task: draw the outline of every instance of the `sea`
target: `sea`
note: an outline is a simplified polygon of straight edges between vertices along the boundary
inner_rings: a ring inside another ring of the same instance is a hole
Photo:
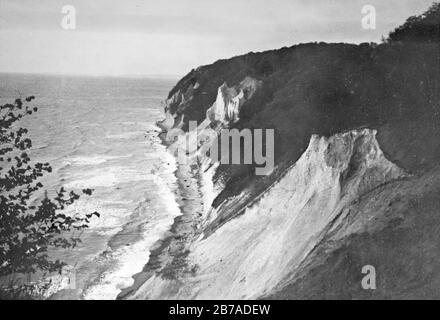
[[[125,77],[90,77],[24,74],[0,74],[0,103],[12,102],[19,97],[35,96],[32,106],[38,107],[38,111],[22,120],[20,125],[28,129],[33,145],[29,153],[33,161],[50,162],[53,171],[45,175],[41,181],[50,194],[63,187],[67,190],[79,191],[84,188],[94,189],[92,196],[81,196],[80,200],[65,210],[69,214],[84,214],[96,211],[101,215],[92,219],[89,227],[81,235],[82,242],[74,249],[51,248],[49,252],[50,259],[59,259],[67,264],[62,274],[44,275],[45,287],[44,296],[56,299],[115,299],[122,289],[130,286],[133,282],[132,276],[141,271],[148,261],[151,249],[170,227],[175,217],[181,214],[176,199],[178,187],[175,175],[176,164],[172,155],[168,153],[158,137],[159,129],[154,123],[164,117],[161,104],[176,81],[175,79],[162,79]]]

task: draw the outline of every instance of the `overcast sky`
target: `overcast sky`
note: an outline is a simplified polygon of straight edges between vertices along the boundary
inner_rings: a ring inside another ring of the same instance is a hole
[[[0,0],[0,72],[60,73],[100,75],[181,75],[200,65],[211,63],[216,60],[250,52],[277,48],[310,41],[342,42],[354,42],[377,41],[395,27],[404,22],[408,16],[421,13],[429,7],[433,0],[227,0],[14,0]],[[375,5],[377,15],[377,30],[364,30],[361,25],[362,7],[367,4]],[[62,13],[61,8],[65,5],[73,5],[76,9],[76,30],[67,30],[61,28]]]

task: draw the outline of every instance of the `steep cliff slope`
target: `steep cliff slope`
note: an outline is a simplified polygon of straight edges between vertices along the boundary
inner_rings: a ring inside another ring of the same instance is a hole
[[[390,159],[410,171],[416,171],[435,164],[440,154],[440,145],[434,137],[438,134],[439,104],[439,45],[431,43],[396,43],[378,45],[363,44],[358,46],[343,44],[306,44],[274,51],[248,55],[217,62],[193,71],[180,81],[170,94],[167,110],[175,119],[175,124],[187,131],[189,119],[202,123],[206,118],[206,113],[216,99],[220,87],[226,83],[228,87],[235,87],[249,76],[262,84],[251,97],[242,104],[238,121],[229,124],[233,128],[274,128],[275,132],[276,169],[271,177],[259,177],[254,175],[254,167],[242,165],[219,165],[213,180],[225,186],[213,203],[213,207],[220,207],[222,220],[227,221],[238,210],[232,210],[226,201],[244,192],[246,196],[232,206],[244,208],[250,201],[273,183],[282,172],[299,158],[306,148],[312,134],[328,136],[354,128],[365,126],[379,131],[378,139]],[[411,126],[410,138],[405,141],[397,140],[401,147],[394,148],[395,137]],[[430,137],[428,144],[413,143],[426,137]],[[185,99],[177,99],[181,93],[185,91]]]
[[[313,136],[307,149],[300,159],[291,168],[287,169],[282,178],[260,198],[247,208],[243,214],[232,222],[222,226],[208,238],[201,237],[189,246],[188,267],[196,272],[177,279],[168,279],[158,274],[152,277],[139,288],[134,298],[162,299],[167,298],[228,299],[257,298],[270,293],[278,286],[283,284],[286,277],[301,264],[304,260],[320,243],[332,228],[336,228],[335,221],[346,221],[342,216],[347,215],[347,208],[356,200],[378,187],[407,176],[403,171],[385,158],[376,140],[374,131],[366,130],[352,131],[329,138]]]
[[[127,289],[121,297],[157,299],[174,298],[375,298],[440,297],[438,289],[440,265],[438,233],[439,228],[440,148],[440,48],[432,22],[440,8],[437,4],[427,14],[412,20],[396,30],[387,42],[380,44],[307,44],[260,53],[252,53],[198,68],[183,78],[170,93],[165,106],[166,119],[159,124],[167,132],[163,136],[173,147],[186,145],[190,135],[189,121],[197,121],[197,130],[217,133],[223,128],[275,129],[275,168],[266,176],[255,176],[255,165],[225,165],[211,160],[204,149],[213,142],[212,137],[183,148],[194,163],[181,167],[198,175],[204,208],[192,221],[193,229],[184,235],[174,234],[155,261],[147,266],[132,288]],[[361,283],[363,265],[376,266],[378,288],[374,291],[362,290]]]

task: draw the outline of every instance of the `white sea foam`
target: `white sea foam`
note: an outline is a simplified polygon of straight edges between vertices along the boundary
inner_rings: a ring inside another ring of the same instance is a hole
[[[81,166],[86,165],[96,165],[104,163],[110,160],[118,159],[121,158],[128,157],[131,155],[121,157],[115,156],[97,155],[93,155],[95,156],[82,156],[70,157],[64,160],[63,163],[65,165],[77,165]]]
[[[64,185],[67,188],[81,189],[82,188],[111,187],[118,184],[149,180],[154,180],[155,176],[150,173],[140,171],[122,166],[113,166],[111,167],[107,167],[103,169],[98,169],[84,170],[80,173],[75,175],[80,178],[69,182]]]
[[[168,184],[174,179],[168,175],[165,179],[158,175],[154,181],[158,197],[151,202],[151,205],[139,209],[144,211],[148,211],[148,223],[142,225],[142,231],[141,235],[142,239],[133,244],[119,248],[106,255],[104,259],[108,263],[112,264],[113,268],[109,269],[103,273],[95,284],[88,287],[84,294],[84,299],[115,299],[121,290],[133,284],[133,275],[142,271],[143,266],[147,263],[150,255],[150,249],[169,227],[172,224],[175,217],[181,214],[173,193]]]
[[[53,171],[44,176],[43,186],[51,191],[62,185],[68,190],[73,189],[91,188],[96,189],[91,197],[83,196],[72,206],[68,207],[68,212],[81,214],[97,211],[102,215],[91,220],[90,226],[82,235],[83,242],[73,250],[57,249],[50,251],[50,256],[76,267],[79,291],[102,292],[103,297],[116,296],[123,279],[128,279],[147,263],[149,246],[160,237],[161,231],[169,227],[178,211],[171,191],[175,183],[173,161],[169,158],[156,136],[158,129],[154,123],[161,118],[160,100],[157,96],[166,96],[173,83],[167,82],[161,83],[145,79],[131,80],[97,79],[76,77],[30,76],[15,75],[2,82],[2,97],[14,99],[17,87],[25,93],[38,93],[37,103],[39,110],[27,124],[33,143],[32,160],[51,163]],[[134,218],[144,220],[146,229],[141,230],[139,239],[112,252],[108,243]],[[106,264],[106,257],[126,259],[130,264]],[[110,285],[113,289],[99,289],[100,279],[109,279],[116,285]],[[134,212],[147,198],[148,204],[140,217],[135,218]],[[158,187],[156,175],[163,180],[162,186]]]
[[[140,136],[142,136],[146,133],[143,131],[135,131],[133,132],[127,132],[119,134],[111,134],[107,135],[107,138],[110,139],[120,139],[124,140],[125,139],[129,139]]]

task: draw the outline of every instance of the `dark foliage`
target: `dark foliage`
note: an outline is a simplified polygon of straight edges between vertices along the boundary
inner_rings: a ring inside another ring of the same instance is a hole
[[[65,264],[61,261],[52,261],[46,253],[49,247],[73,248],[80,242],[79,233],[87,228],[92,216],[100,216],[96,212],[80,216],[69,216],[62,213],[64,209],[78,200],[80,196],[72,191],[68,192],[62,187],[52,198],[42,190],[43,186],[39,180],[44,174],[52,170],[49,163],[32,163],[28,151],[32,146],[32,142],[27,136],[28,130],[17,126],[19,120],[37,111],[37,107],[31,108],[27,105],[35,98],[29,97],[23,101],[17,98],[14,103],[0,105],[0,276],[16,273],[34,273],[38,271],[49,272],[60,272]],[[37,204],[33,199],[40,195],[44,198]],[[86,189],[81,192],[87,195],[92,195],[92,190]]]
[[[389,41],[415,41],[438,42],[440,41],[440,3],[436,2],[423,14],[418,16],[411,16],[403,25],[398,27],[394,31],[389,34]]]

